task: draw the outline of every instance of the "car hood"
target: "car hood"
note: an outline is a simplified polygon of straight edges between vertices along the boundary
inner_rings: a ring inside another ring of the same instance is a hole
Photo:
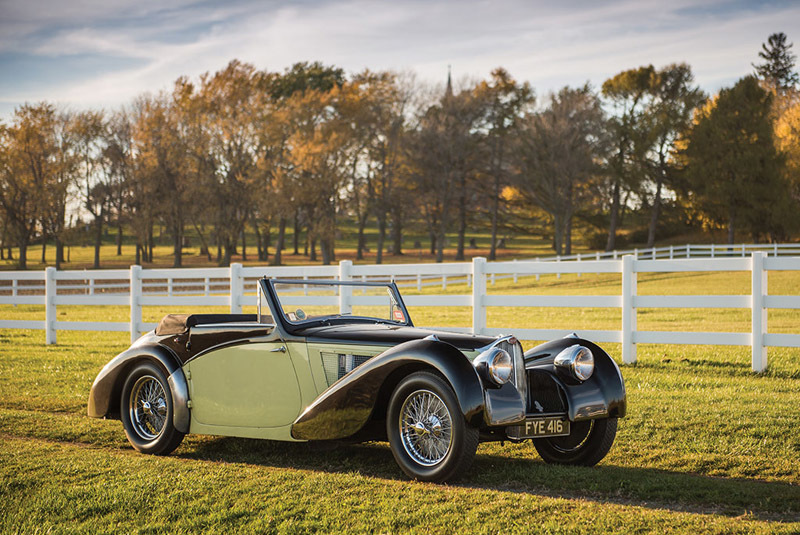
[[[492,337],[457,333],[383,324],[358,323],[354,324],[315,326],[295,331],[296,335],[306,337],[311,341],[325,340],[339,343],[350,342],[393,346],[408,341],[421,339],[434,334],[440,340],[451,344],[461,350],[470,351],[486,346],[496,339]]]

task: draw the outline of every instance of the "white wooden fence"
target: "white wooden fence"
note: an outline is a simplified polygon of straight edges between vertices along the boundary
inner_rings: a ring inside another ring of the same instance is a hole
[[[604,252],[583,253],[536,258],[537,261],[571,261],[617,259],[627,255],[633,255],[635,259],[662,259],[740,257],[750,256],[753,252],[763,252],[768,256],[800,256],[800,243],[771,243],[767,244],[696,244],[674,245],[646,248],[636,248],[624,250],[616,250]]]
[[[409,295],[404,298],[409,307],[471,307],[472,327],[445,329],[489,335],[507,334],[508,329],[487,326],[487,307],[581,307],[622,309],[620,330],[587,330],[578,325],[574,328],[584,337],[600,342],[621,343],[624,363],[635,363],[637,343],[751,346],[753,371],[761,372],[767,368],[767,347],[800,347],[800,334],[768,333],[767,326],[767,309],[800,309],[800,295],[768,295],[766,274],[770,271],[800,271],[800,257],[767,257],[766,252],[755,252],[749,257],[662,260],[636,259],[631,254],[620,259],[557,263],[525,261],[489,262],[477,257],[470,263],[375,265],[356,265],[344,260],[336,266],[272,267],[245,267],[233,263],[230,268],[170,269],[144,269],[134,265],[128,270],[79,271],[58,271],[49,267],[43,272],[0,272],[0,304],[24,304],[45,305],[45,321],[0,319],[0,328],[45,329],[47,344],[56,343],[57,330],[114,331],[130,332],[132,341],[156,325],[142,322],[142,306],[226,306],[233,314],[256,304],[256,280],[263,276],[298,279],[335,278],[346,280],[396,280],[400,285],[422,287],[434,279],[444,288],[449,284],[467,282],[468,293],[457,295]],[[497,277],[537,276],[563,273],[621,273],[620,295],[558,296],[489,294],[486,287]],[[718,308],[751,310],[751,332],[687,332],[641,331],[636,328],[638,308]],[[675,272],[729,272],[746,271],[751,273],[751,295],[637,295],[637,274]],[[121,305],[130,307],[130,320],[126,322],[78,322],[57,320],[57,307],[62,305]],[[570,334],[570,329],[514,329],[514,334],[522,339],[545,340]],[[356,294],[348,300],[335,300],[346,313],[349,304],[372,304],[369,297]],[[318,297],[321,305],[332,297]]]

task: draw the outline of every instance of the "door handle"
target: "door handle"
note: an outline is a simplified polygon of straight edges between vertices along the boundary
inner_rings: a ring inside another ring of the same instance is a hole
[[[269,352],[277,352],[284,353],[286,352],[286,348],[285,346],[282,346],[269,350]]]

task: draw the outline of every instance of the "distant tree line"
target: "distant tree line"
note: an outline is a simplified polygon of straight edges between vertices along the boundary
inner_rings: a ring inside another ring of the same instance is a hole
[[[348,76],[342,69],[317,63],[299,63],[281,73],[264,71],[235,60],[224,69],[193,80],[179,77],[170,92],[142,95],[128,105],[112,111],[66,111],[46,102],[18,107],[9,123],[0,125],[0,255],[10,257],[17,247],[19,267],[25,268],[30,244],[55,242],[56,266],[62,265],[68,231],[77,223],[68,213],[77,205],[90,222],[95,244],[94,266],[99,268],[102,235],[114,228],[120,255],[124,227],[136,237],[136,263],[152,261],[155,227],[166,227],[174,248],[174,266],[181,266],[185,233],[191,230],[198,236],[207,259],[228,266],[233,255],[254,245],[258,260],[280,265],[287,249],[325,264],[335,261],[336,226],[345,218],[357,224],[357,258],[365,257],[367,229],[377,230],[376,263],[384,262],[385,254],[403,255],[403,233],[411,226],[426,228],[431,255],[442,262],[447,234],[456,234],[455,259],[464,259],[468,235],[479,230],[491,234],[489,258],[494,260],[500,236],[512,231],[550,236],[556,254],[570,254],[575,226],[601,233],[606,250],[615,249],[624,213],[646,214],[648,247],[656,241],[666,204],[682,218],[710,229],[725,229],[730,243],[741,233],[755,240],[786,240],[797,234],[800,221],[800,100],[794,56],[784,34],[773,34],[763,46],[755,72],[709,98],[695,85],[689,65],[647,66],[625,70],[605,81],[598,92],[589,86],[566,87],[537,101],[533,89],[499,67],[485,80],[437,89],[417,84],[410,74],[366,71]],[[247,229],[256,237],[256,244],[246,244]]]

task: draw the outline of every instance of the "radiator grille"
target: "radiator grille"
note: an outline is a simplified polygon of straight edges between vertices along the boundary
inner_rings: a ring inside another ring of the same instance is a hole
[[[349,372],[361,365],[371,358],[372,356],[321,352],[326,381],[329,386],[340,379]]]
[[[545,412],[543,413],[556,412],[564,412],[566,407],[561,390],[558,385],[548,373],[540,370],[528,370],[528,381],[529,391],[527,412],[532,413]]]

